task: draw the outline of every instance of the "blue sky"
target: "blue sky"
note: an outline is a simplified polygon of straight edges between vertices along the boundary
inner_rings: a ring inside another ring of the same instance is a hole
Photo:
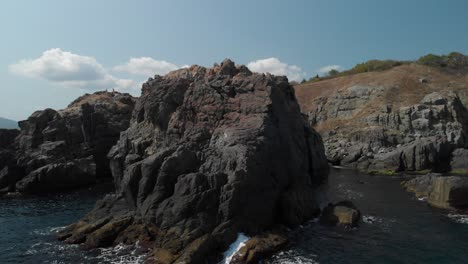
[[[0,116],[19,120],[27,118],[33,111],[48,107],[61,109],[82,93],[114,88],[139,95],[139,85],[151,75],[165,73],[170,70],[193,64],[209,66],[228,57],[240,64],[247,64],[256,70],[288,75],[290,79],[308,78],[318,72],[320,68],[332,65],[348,68],[357,63],[371,59],[413,59],[428,53],[444,54],[453,51],[468,53],[468,1],[402,0],[384,1],[368,0],[278,1],[248,0],[229,1],[211,0],[188,1],[99,0],[61,1],[45,0],[39,1],[5,0],[0,6]]]

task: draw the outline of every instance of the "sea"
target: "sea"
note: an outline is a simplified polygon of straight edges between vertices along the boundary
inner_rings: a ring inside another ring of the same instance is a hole
[[[320,263],[324,264],[359,263],[422,263],[468,263],[468,213],[443,210],[430,207],[424,200],[404,191],[400,186],[401,178],[385,176],[371,176],[347,169],[331,169],[328,185],[328,198],[333,202],[349,199],[361,210],[363,217],[358,228],[349,229],[321,226],[315,218],[294,230],[294,241],[287,247],[262,263]],[[68,245],[56,240],[57,231],[78,220],[91,210],[97,200],[112,191],[110,186],[99,186],[66,194],[60,194],[40,197],[0,199],[0,263],[144,263],[145,255],[141,255],[137,245],[130,246],[118,245],[114,247],[86,251],[75,245]],[[239,240],[239,244],[246,241],[243,233]]]

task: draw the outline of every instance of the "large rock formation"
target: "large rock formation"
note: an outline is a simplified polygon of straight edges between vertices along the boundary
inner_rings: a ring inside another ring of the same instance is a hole
[[[135,102],[134,98],[129,95],[116,92],[98,92],[93,94],[80,97],[63,110],[57,111],[50,109],[34,112],[27,120],[19,122],[21,130],[14,143],[15,155],[14,162],[9,164],[1,164],[3,169],[0,175],[0,189],[4,188],[9,191],[17,191],[27,193],[39,193],[59,191],[85,186],[94,183],[97,177],[111,177],[108,160],[106,155],[119,138],[120,132],[128,128],[131,115]]]
[[[121,242],[150,241],[155,263],[200,263],[213,261],[234,240],[240,231],[253,235],[279,224],[296,225],[318,214],[317,187],[326,180],[328,169],[321,137],[311,129],[301,114],[292,88],[285,77],[251,73],[245,66],[235,66],[232,61],[226,60],[210,69],[195,66],[170,73],[164,77],[156,76],[143,85],[142,92],[133,112],[130,128],[122,134],[120,140],[109,153],[111,167],[116,189],[115,194],[107,197],[96,205],[95,209],[79,222],[65,229],[59,237],[70,243],[84,243],[85,247],[107,246]]]
[[[465,150],[468,146],[468,113],[466,107],[468,96],[466,73],[462,72],[452,73],[425,66],[411,64],[401,66],[382,72],[365,73],[297,86],[296,91],[302,110],[308,114],[310,124],[323,134],[327,157],[332,164],[358,168],[365,171],[380,173],[392,173],[402,171],[418,171],[429,170],[439,172],[444,172],[454,169],[466,169],[466,163],[462,159],[468,155]],[[426,81],[420,82],[421,77]]]

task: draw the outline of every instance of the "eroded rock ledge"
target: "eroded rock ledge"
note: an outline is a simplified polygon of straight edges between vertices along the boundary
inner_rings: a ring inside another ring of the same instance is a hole
[[[15,138],[9,137],[9,147],[0,146],[3,152],[9,153],[8,160],[0,162],[0,193],[15,192],[40,194],[66,190],[86,186],[95,182],[98,177],[111,177],[107,153],[119,138],[121,132],[128,128],[131,115],[136,99],[129,95],[116,92],[96,92],[98,93],[84,95],[73,102],[65,109],[57,111],[52,109],[48,109],[34,112],[27,120],[19,122],[20,130],[18,135],[16,131]],[[4,135],[0,133],[0,138]]]
[[[163,77],[157,76],[143,84],[142,93],[133,112],[130,128],[122,134],[118,142],[109,153],[110,164],[117,191],[98,203],[93,211],[80,221],[61,232],[60,238],[70,243],[82,243],[86,247],[108,246],[122,242],[146,241],[152,250],[152,261],[158,263],[199,263],[216,261],[220,254],[236,237],[240,231],[252,236],[278,225],[297,225],[319,213],[318,188],[327,178],[328,168],[321,137],[311,129],[301,113],[292,88],[285,77],[252,73],[244,66],[236,66],[231,60],[226,60],[210,69],[196,66],[172,72]]]
[[[402,185],[406,190],[415,194],[419,198],[424,198],[432,206],[445,209],[464,209],[468,208],[468,177],[464,176],[445,176],[435,173],[431,173],[426,175],[413,178],[413,179],[403,182]]]

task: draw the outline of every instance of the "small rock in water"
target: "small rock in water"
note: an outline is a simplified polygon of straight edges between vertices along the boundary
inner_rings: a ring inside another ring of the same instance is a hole
[[[359,221],[361,218],[361,213],[353,203],[349,201],[342,201],[335,204],[330,204],[324,208],[322,214],[320,218],[320,223],[327,225],[333,226],[337,225],[347,227],[353,227],[357,226]]]

